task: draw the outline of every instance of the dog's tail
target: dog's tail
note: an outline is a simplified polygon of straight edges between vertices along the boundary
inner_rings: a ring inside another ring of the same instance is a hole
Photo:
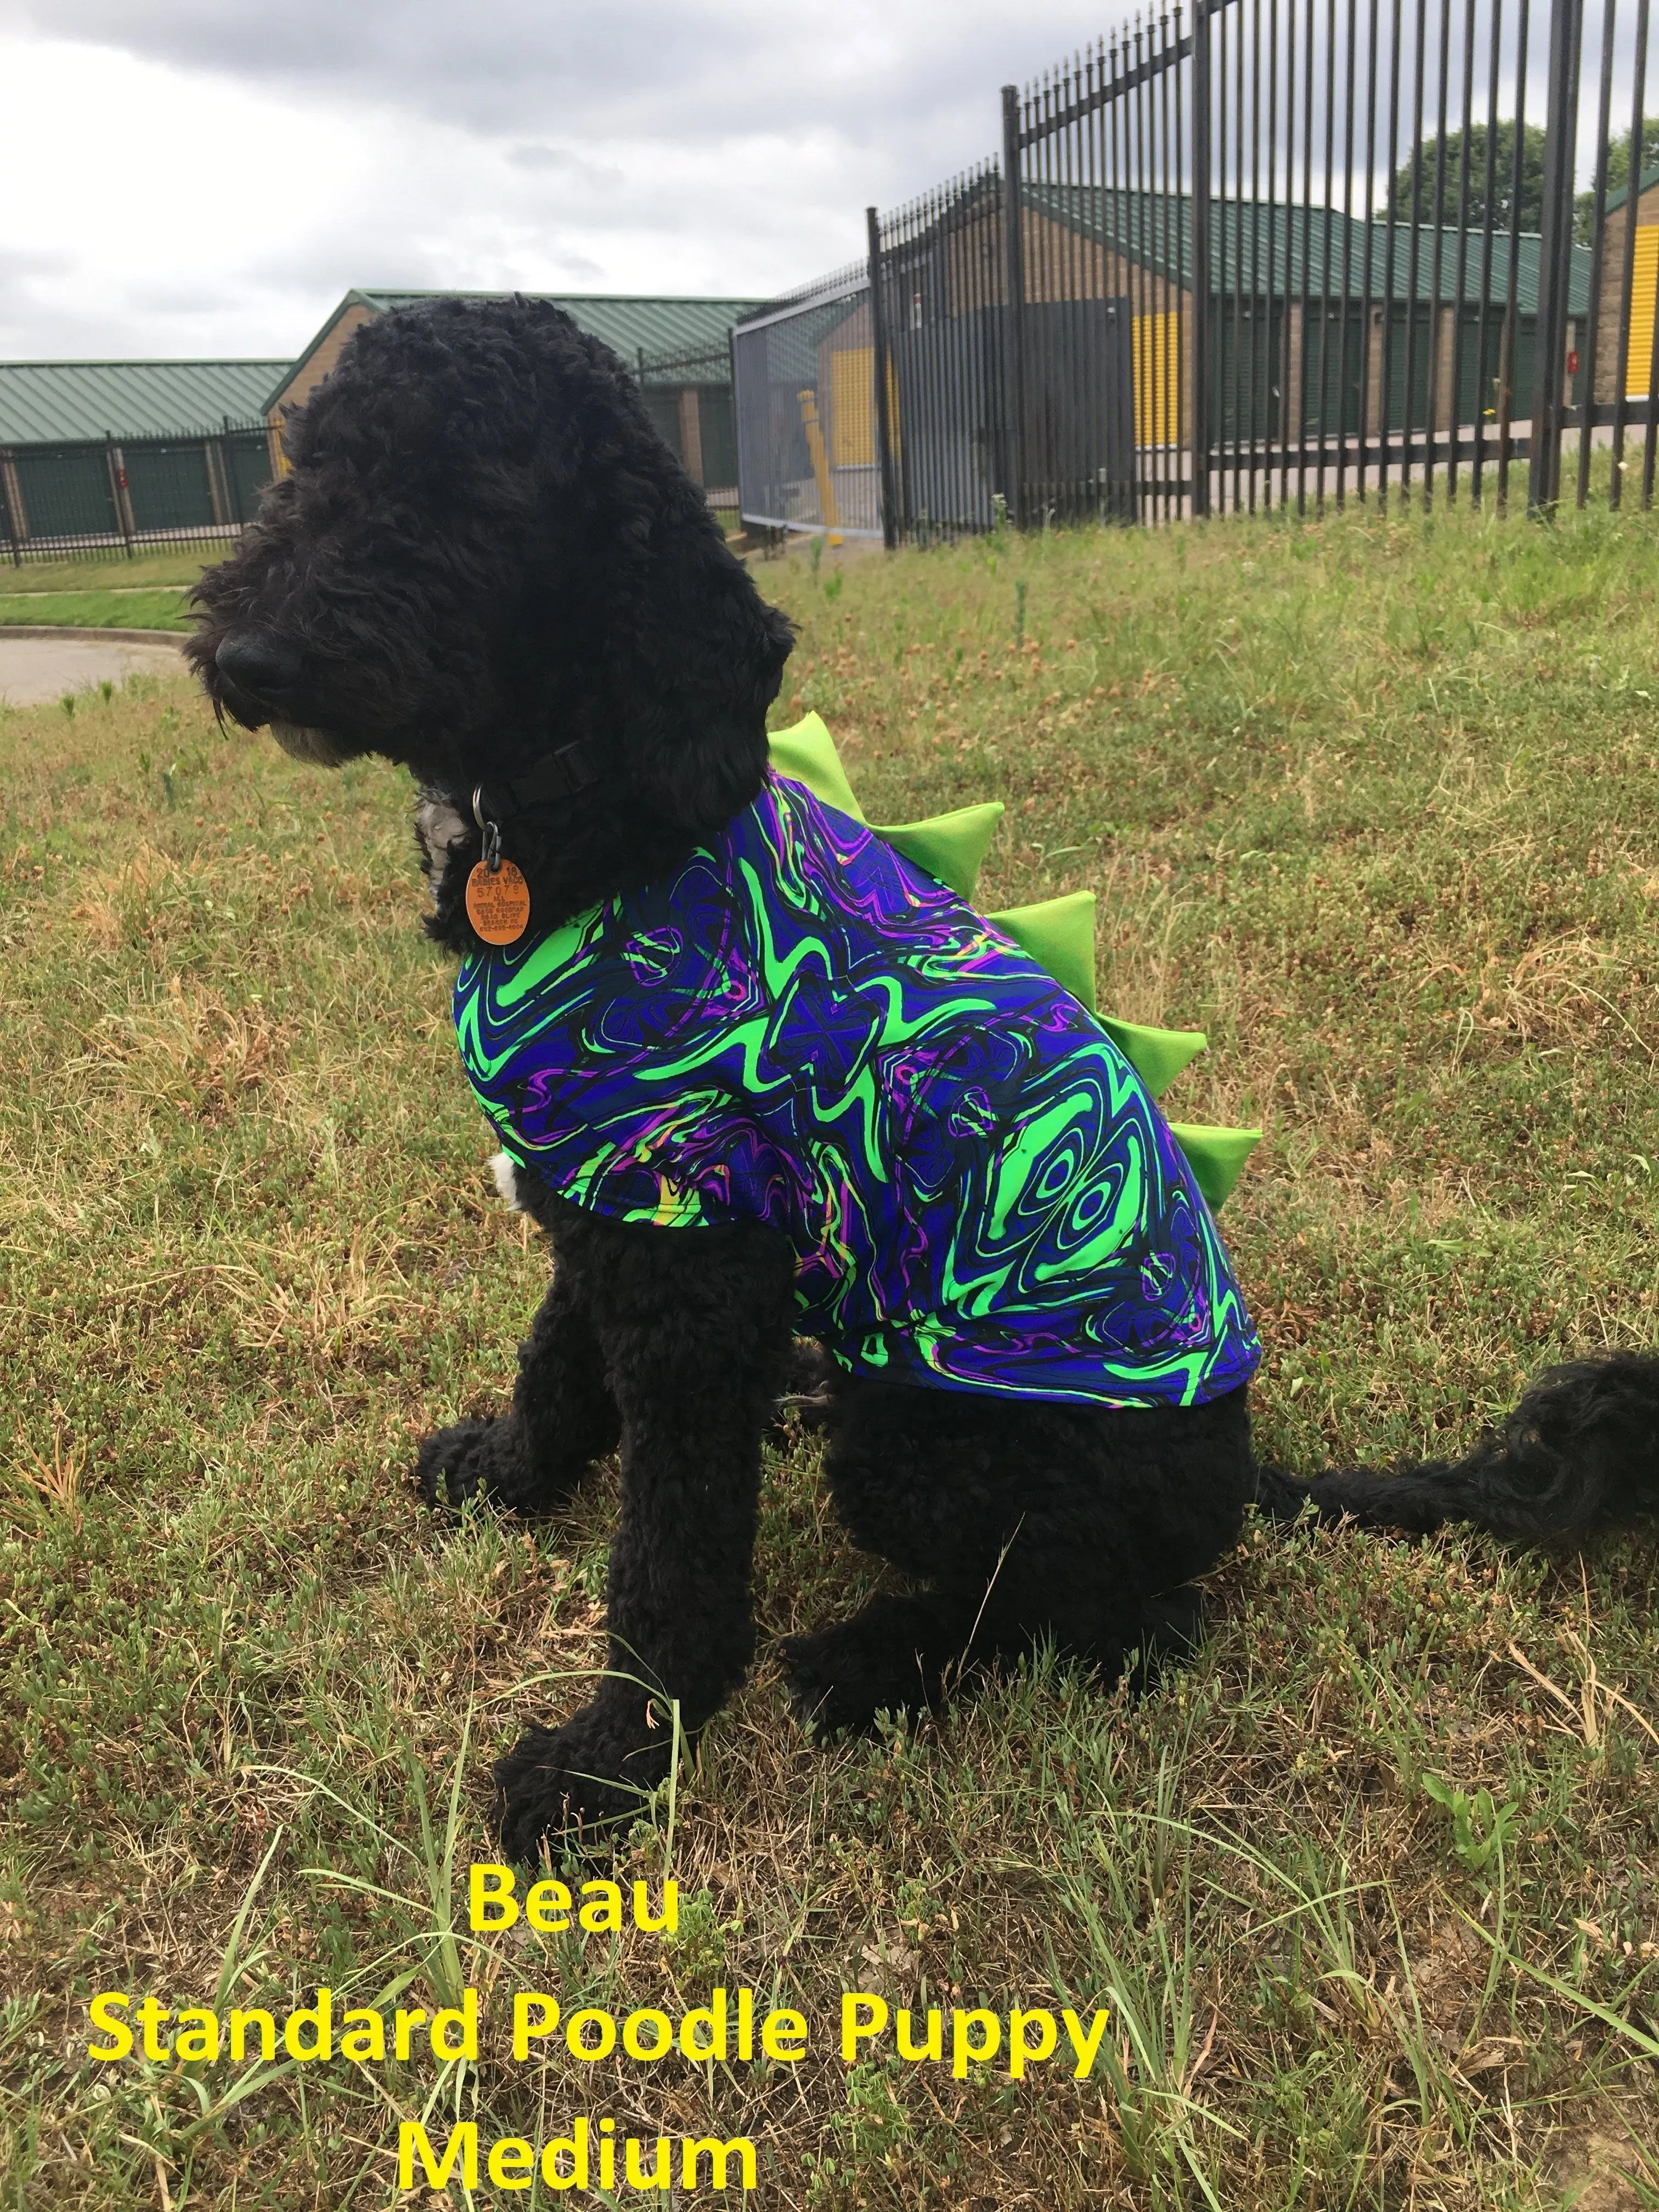
[[[1407,1462],[1389,1469],[1359,1467],[1334,1470],[1304,1482],[1268,1467],[1258,1468],[1258,1504],[1275,1519],[1291,1520],[1309,1501],[1324,1522],[1346,1517],[1362,1525],[1426,1534],[1451,1522],[1466,1522],[1510,1543],[1578,1541],[1601,1530],[1628,1527],[1659,1510],[1659,1356],[1620,1352],[1557,1366],[1540,1375],[1499,1428],[1486,1432],[1462,1460]]]

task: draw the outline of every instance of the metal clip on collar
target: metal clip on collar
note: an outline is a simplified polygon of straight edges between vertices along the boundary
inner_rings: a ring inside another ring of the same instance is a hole
[[[483,835],[483,859],[488,872],[492,876],[499,872],[501,866],[501,837],[499,824],[484,815],[482,805],[482,787],[477,787],[474,791],[472,801],[475,821]]]

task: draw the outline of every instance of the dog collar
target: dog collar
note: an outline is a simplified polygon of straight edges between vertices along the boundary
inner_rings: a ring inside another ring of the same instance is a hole
[[[498,774],[477,787],[474,796],[475,816],[483,826],[486,820],[500,823],[504,816],[570,797],[598,781],[603,767],[598,742],[590,739],[571,742],[509,778]]]

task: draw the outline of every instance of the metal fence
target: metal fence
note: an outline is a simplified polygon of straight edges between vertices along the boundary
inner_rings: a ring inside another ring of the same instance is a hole
[[[731,352],[726,345],[720,349],[637,356],[636,374],[641,394],[655,427],[716,509],[735,510],[738,505],[738,464]]]
[[[19,567],[29,558],[54,560],[217,541],[236,537],[257,511],[260,493],[274,475],[270,431],[264,422],[236,423],[226,417],[216,429],[196,428],[166,435],[60,443],[0,445],[0,556]]]
[[[737,325],[732,342],[741,512],[745,523],[771,529],[814,530],[841,537],[882,537],[884,509],[880,482],[882,440],[876,418],[877,392],[868,270],[854,264]]]
[[[1651,502],[1656,433],[1650,399],[1659,369],[1659,123],[1649,90],[1649,1],[1408,0],[1206,0],[1129,24],[1025,89],[1003,88],[1001,155],[883,219],[869,210],[869,261],[740,323],[735,337],[743,514],[756,523],[921,540],[1011,519],[1165,522],[1226,510],[1375,499],[1507,498],[1518,462],[1534,507],[1590,495],[1601,447],[1615,506],[1629,478]]]

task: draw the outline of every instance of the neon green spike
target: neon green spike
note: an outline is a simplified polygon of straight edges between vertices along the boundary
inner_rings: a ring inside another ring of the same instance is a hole
[[[876,833],[968,902],[972,900],[980,866],[1004,808],[1000,802],[989,802],[913,823],[875,828]],[[773,732],[769,741],[773,765],[778,772],[805,785],[821,800],[860,823],[866,822],[840,760],[832,736],[819,714],[813,713],[787,730]]]
[[[773,732],[769,742],[773,765],[779,773],[805,786],[823,803],[863,823],[865,819],[840,760],[832,735],[816,711],[787,730]]]
[[[1212,1211],[1219,1211],[1237,1181],[1249,1155],[1261,1138],[1261,1130],[1169,1124],[1170,1131],[1190,1164],[1194,1176]]]
[[[987,802],[914,823],[890,826],[871,825],[875,834],[957,893],[966,902],[972,902],[980,866],[1005,808],[1001,802]]]
[[[1096,1011],[1095,953],[1095,896],[1084,890],[1044,902],[988,914],[985,919],[1026,951],[1068,992],[1092,1012]]]
[[[1205,1032],[1169,1030],[1148,1027],[1102,1016],[1101,1024],[1145,1084],[1153,1098],[1158,1098],[1186,1066],[1208,1044]]]
[[[1096,1012],[1093,893],[1081,892],[987,915],[991,924],[1012,939],[1091,1012]],[[876,834],[971,903],[981,864],[1005,808],[1000,802],[988,802],[910,823],[871,827]],[[860,823],[866,822],[827,726],[816,712],[769,738],[772,763],[776,771],[803,784],[823,802]],[[1153,1097],[1158,1099],[1207,1042],[1202,1032],[1166,1030],[1097,1016]],[[1217,1212],[1231,1194],[1261,1131],[1170,1124],[1209,1206]]]

